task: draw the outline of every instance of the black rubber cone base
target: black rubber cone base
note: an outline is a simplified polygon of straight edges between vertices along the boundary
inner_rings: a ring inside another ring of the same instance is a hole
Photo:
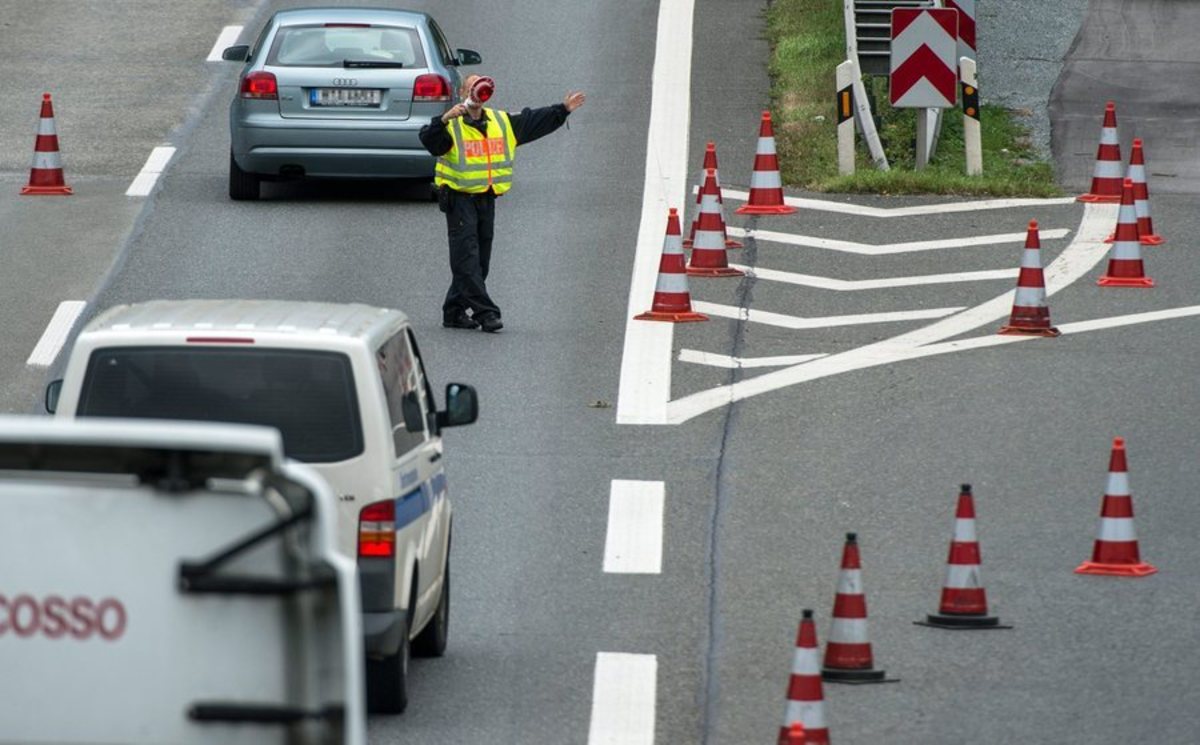
[[[1004,625],[1000,624],[998,617],[979,615],[958,615],[928,614],[926,621],[914,621],[915,625],[956,630],[993,630],[1012,629],[1012,625]]]
[[[825,682],[856,685],[900,682],[899,679],[886,679],[884,670],[869,669],[865,670],[847,670],[822,667],[822,678]]]

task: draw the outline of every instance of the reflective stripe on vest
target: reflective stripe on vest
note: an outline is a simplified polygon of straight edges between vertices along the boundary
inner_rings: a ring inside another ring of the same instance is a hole
[[[505,194],[511,186],[516,143],[507,112],[485,109],[487,136],[472,126],[463,126],[461,117],[455,118],[448,127],[453,143],[450,150],[438,159],[435,171],[435,184],[439,186],[446,185],[455,190],[467,193],[484,193],[491,189],[497,195]]]

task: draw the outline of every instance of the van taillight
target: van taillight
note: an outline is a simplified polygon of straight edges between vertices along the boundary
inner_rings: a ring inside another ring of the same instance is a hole
[[[392,557],[395,553],[395,501],[390,500],[373,503],[363,508],[360,513],[358,555],[362,557]]]
[[[428,73],[415,78],[413,90],[413,102],[443,102],[451,100],[451,89],[448,81],[438,74]]]
[[[255,71],[247,75],[242,79],[241,88],[241,97],[252,99],[266,99],[277,100],[278,94],[277,79],[273,73],[262,71]]]

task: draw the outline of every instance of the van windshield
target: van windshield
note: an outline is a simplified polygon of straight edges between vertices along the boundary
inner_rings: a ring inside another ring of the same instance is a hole
[[[179,347],[101,348],[91,355],[77,410],[79,416],[210,421],[263,425],[277,428],[282,434],[285,452],[291,458],[309,463],[336,462],[359,455],[363,450],[363,439],[350,361],[345,354],[302,350]]]

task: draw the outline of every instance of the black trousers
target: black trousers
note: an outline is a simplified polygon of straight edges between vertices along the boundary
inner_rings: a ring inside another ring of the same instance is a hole
[[[450,265],[452,280],[443,304],[443,315],[446,320],[452,318],[462,311],[471,310],[475,318],[491,315],[500,316],[500,310],[487,292],[486,283],[489,269],[493,239],[495,199],[493,194],[467,194],[449,190],[443,198],[448,229]]]

